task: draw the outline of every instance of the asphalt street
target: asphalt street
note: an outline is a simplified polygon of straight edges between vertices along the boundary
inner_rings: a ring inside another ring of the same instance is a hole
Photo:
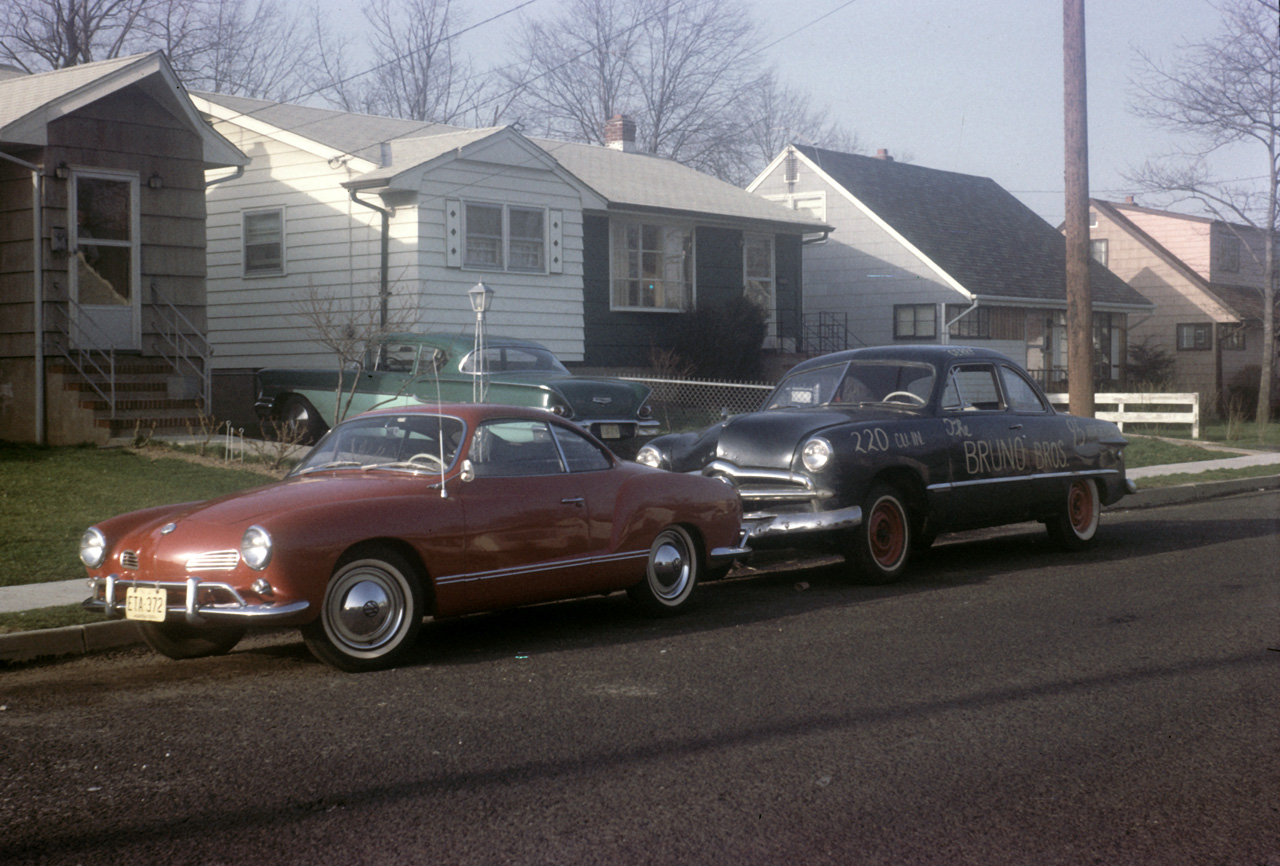
[[[0,861],[7,864],[580,864],[1204,864],[1280,866],[1280,580],[1280,492],[1273,490],[1107,514],[1097,548],[1066,557],[1030,525],[943,538],[901,585],[859,588],[831,562],[777,563],[707,586],[689,614],[659,623],[635,615],[621,594],[427,624],[414,659],[398,670],[354,677],[312,660],[295,633],[262,634],[224,657],[177,663],[135,648],[11,668],[0,676]]]

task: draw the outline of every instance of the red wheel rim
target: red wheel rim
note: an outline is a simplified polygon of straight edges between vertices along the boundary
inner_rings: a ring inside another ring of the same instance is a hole
[[[905,515],[892,499],[882,499],[875,504],[870,515],[868,526],[868,535],[871,554],[877,564],[884,568],[891,569],[900,562],[906,546],[906,526]]]
[[[1092,526],[1094,518],[1094,508],[1093,497],[1086,481],[1077,481],[1071,485],[1068,497],[1068,513],[1071,524],[1077,534],[1082,535],[1089,532]]]

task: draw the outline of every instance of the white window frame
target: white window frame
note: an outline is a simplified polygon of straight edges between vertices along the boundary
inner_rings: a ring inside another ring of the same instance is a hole
[[[610,265],[609,298],[611,311],[651,312],[656,313],[681,313],[690,311],[696,307],[696,231],[693,224],[676,221],[652,221],[636,218],[614,218],[610,225]],[[677,236],[681,238],[678,265],[683,277],[679,280],[659,278],[652,280],[654,304],[619,304],[619,288],[622,284],[646,282],[642,274],[620,273],[620,264],[623,254],[627,254],[628,272],[632,253],[638,255],[641,271],[645,254],[660,256],[664,259],[663,269],[668,270],[677,265],[677,257],[666,249],[665,240]],[[645,226],[656,227],[665,244],[662,250],[645,250],[642,246],[633,252],[627,244],[627,232],[633,227],[639,230],[643,239]],[[670,293],[669,282],[680,284],[678,303],[673,306],[668,300]]]
[[[548,233],[552,215],[549,208],[533,205],[475,200],[461,200],[460,234],[462,238],[460,265],[465,270],[530,274],[549,274],[549,251],[552,241]],[[491,236],[498,244],[499,261],[495,264],[478,263],[472,259],[471,241],[473,236],[470,230],[469,214],[472,208],[494,210],[500,210],[500,235]],[[541,236],[536,238],[513,238],[511,213],[515,211],[538,214],[541,225]],[[521,243],[537,244],[540,261],[538,268],[512,265],[512,250]]]
[[[286,208],[281,207],[263,208],[241,211],[241,235],[242,273],[245,278],[277,277],[285,275],[287,258],[286,231]],[[272,267],[250,268],[249,246],[250,248],[249,223],[250,217],[274,214],[278,219],[279,243],[279,265]]]
[[[916,340],[923,339],[936,340],[938,336],[938,312],[936,304],[922,303],[915,304],[894,304],[893,309],[893,339],[898,340]],[[900,333],[899,328],[899,310],[912,309],[912,328],[911,333]],[[925,320],[920,314],[922,310],[929,310],[929,316],[928,320],[932,325],[932,334],[920,334],[919,324]]]

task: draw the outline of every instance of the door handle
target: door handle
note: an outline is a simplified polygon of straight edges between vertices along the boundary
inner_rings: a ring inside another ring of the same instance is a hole
[[[1023,424],[1013,424],[1008,428],[1011,430],[1019,430],[1023,428]]]
[[[585,499],[582,497],[574,497],[572,498],[566,498],[561,500],[561,504],[572,505],[582,507],[585,503]]]

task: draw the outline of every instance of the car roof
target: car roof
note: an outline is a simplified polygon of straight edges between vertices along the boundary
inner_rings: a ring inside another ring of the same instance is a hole
[[[385,343],[424,343],[448,349],[456,354],[474,349],[474,335],[464,334],[445,334],[401,332],[381,335],[375,340]],[[516,347],[533,348],[549,351],[544,345],[531,340],[491,335],[486,333],[484,341],[487,348]]]
[[[521,418],[535,420],[563,420],[552,412],[539,408],[490,403],[447,403],[423,402],[418,405],[380,408],[371,410],[351,418],[403,415],[437,415],[454,416],[470,423],[474,423],[492,418]]]
[[[1007,355],[987,348],[967,346],[922,344],[869,347],[842,351],[816,357],[797,364],[787,374],[849,361],[911,361],[927,363],[939,368],[956,360],[988,360],[1014,363]]]

